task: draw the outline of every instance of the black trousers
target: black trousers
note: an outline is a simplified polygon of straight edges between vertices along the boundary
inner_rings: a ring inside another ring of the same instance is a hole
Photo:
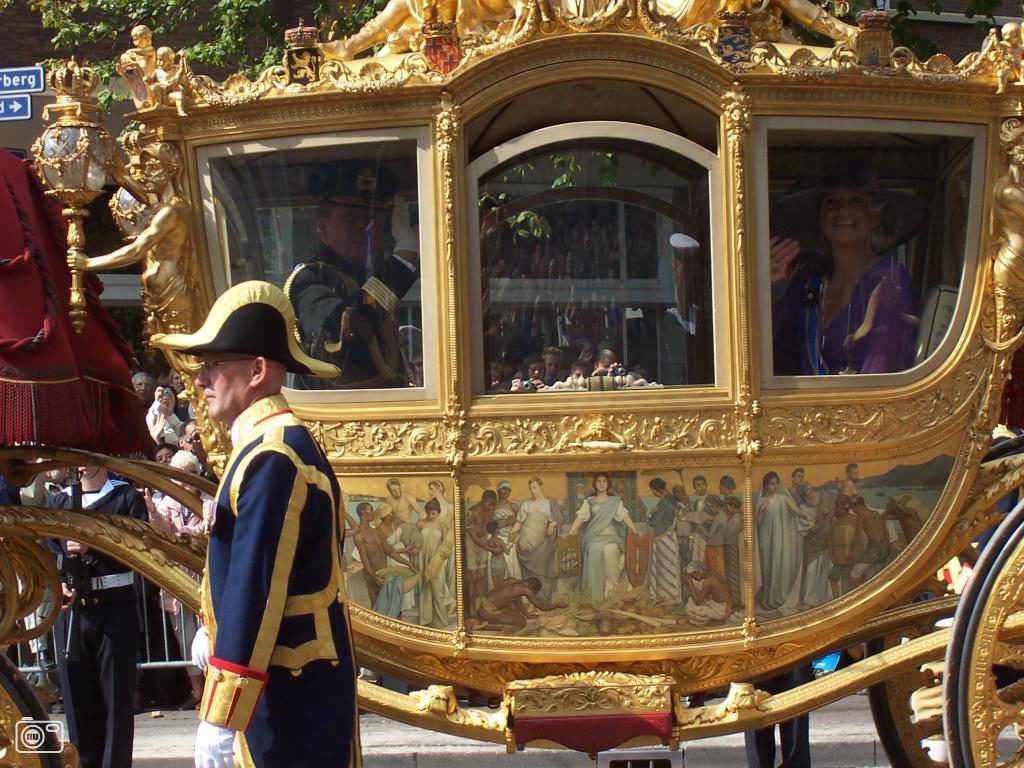
[[[782,751],[782,759],[781,768],[811,768],[809,740],[809,715],[802,715],[778,724]],[[748,768],[775,768],[776,751],[775,738],[775,726],[744,732]],[[813,671],[809,664],[758,682],[755,687],[773,694],[780,693],[813,680]]]
[[[70,740],[79,751],[81,768],[131,768],[134,728],[133,700],[135,688],[139,625],[134,588],[128,586],[108,590],[114,594],[95,605],[77,605],[60,617],[66,626],[67,645],[57,653]]]

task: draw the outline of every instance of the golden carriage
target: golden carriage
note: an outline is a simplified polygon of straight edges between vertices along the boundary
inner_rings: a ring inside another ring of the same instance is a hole
[[[1016,514],[1001,530],[960,606],[936,583],[935,572],[1003,517],[995,503],[1024,483],[1021,461],[1009,450],[985,459],[1024,316],[1020,29],[1008,28],[958,64],[941,55],[924,62],[892,43],[885,12],[865,11],[854,27],[796,0],[752,6],[633,1],[438,5],[397,0],[350,40],[320,43],[316,28],[291,29],[282,66],[218,83],[192,72],[186,59],[142,44],[123,55],[120,69],[143,124],[129,142],[127,169],[99,141],[88,70],[70,64],[51,73],[57,119],[36,149],[42,175],[69,207],[76,245],[75,184],[65,180],[67,147],[140,193],[115,195],[114,214],[139,246],[149,331],[194,328],[215,296],[234,283],[257,277],[284,286],[324,241],[324,191],[363,198],[358,233],[364,278],[396,252],[418,260],[416,282],[403,294],[361,285],[388,328],[369,328],[357,311],[334,316],[345,332],[319,348],[324,355],[364,345],[380,379],[347,380],[328,390],[289,388],[289,401],[322,442],[346,491],[348,590],[360,663],[423,688],[405,696],[360,680],[361,705],[398,720],[516,747],[567,746],[589,752],[629,744],[668,744],[771,724],[871,685],[874,712],[893,765],[930,765],[920,740],[944,731],[956,765],[996,765],[998,739],[1022,721],[1014,671],[1020,668],[1021,546]],[[801,254],[825,254],[822,178],[842,167],[859,173],[874,202],[873,243],[889,292],[819,326],[828,282],[773,284],[773,254],[779,241],[799,242]],[[167,563],[198,566],[197,550],[117,521],[4,508],[5,568],[34,589],[44,576],[29,566],[23,537],[64,533],[121,556],[194,607],[196,586]],[[833,650],[864,644],[873,654],[824,679],[769,697],[755,681]],[[899,358],[879,368],[851,362],[850,349],[880,328]],[[226,433],[205,422],[189,359],[177,358],[214,459],[229,450]],[[15,621],[32,607],[34,591],[4,591],[7,641],[25,635]],[[831,49],[784,42],[783,15],[836,41]],[[358,542],[360,530],[391,548],[385,568]],[[501,701],[497,709],[468,708],[456,694],[467,689]],[[911,715],[911,693],[941,702]],[[693,695],[725,691],[726,699],[697,706]],[[534,601],[500,588],[529,583]],[[797,322],[780,334],[787,301]],[[825,325],[841,332],[839,347],[825,338]],[[824,360],[829,342],[846,358]],[[934,629],[956,610],[954,629]],[[352,57],[383,42],[375,56]]]

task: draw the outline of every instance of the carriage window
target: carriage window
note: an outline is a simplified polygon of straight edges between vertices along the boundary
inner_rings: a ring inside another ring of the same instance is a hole
[[[259,278],[283,287],[295,308],[301,345],[308,354],[339,366],[341,374],[332,380],[290,375],[289,386],[299,390],[406,390],[424,385],[424,348],[420,274],[421,262],[418,211],[417,143],[416,139],[346,143],[335,137],[317,137],[270,147],[266,144],[216,148],[208,154],[206,185],[209,243],[219,245],[229,284]]]
[[[964,128],[959,135],[937,135],[918,132],[872,131],[822,131],[774,129],[767,130],[768,185],[770,194],[769,231],[762,276],[771,285],[771,357],[775,376],[814,376],[897,373],[921,364],[942,344],[952,326],[967,253],[978,233],[970,233],[972,172],[976,162],[973,129]]]
[[[520,155],[483,174],[478,185],[484,392],[549,393],[650,388],[714,383],[708,169],[695,161],[654,146],[628,140],[590,139],[564,142]]]

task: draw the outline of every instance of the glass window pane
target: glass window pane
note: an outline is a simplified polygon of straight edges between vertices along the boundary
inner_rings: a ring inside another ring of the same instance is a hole
[[[369,389],[423,386],[422,302],[419,275],[418,190],[415,139],[368,143],[347,143],[234,153],[209,158],[218,237],[232,284],[251,279],[264,279],[285,288],[296,310],[301,345],[308,354],[337,365],[342,373],[333,380],[291,375],[289,385],[298,389]]]
[[[714,383],[708,170],[697,162],[649,144],[620,139],[586,139],[550,145],[522,155],[485,174],[479,181],[479,190],[485,391],[489,393],[615,390]]]
[[[961,285],[968,239],[974,143],[970,137],[913,133],[848,131],[772,130],[768,132],[769,185],[771,200],[769,244],[773,340],[772,351],[774,374],[801,376],[900,372],[925,361],[942,342],[950,328]]]

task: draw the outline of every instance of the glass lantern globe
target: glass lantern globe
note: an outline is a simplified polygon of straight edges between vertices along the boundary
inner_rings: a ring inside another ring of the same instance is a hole
[[[145,204],[140,201],[124,187],[120,187],[110,200],[109,205],[113,218],[119,229],[127,239],[132,240],[148,226],[153,217],[155,210],[155,206]]]
[[[42,135],[37,156],[38,165],[48,186],[55,191],[70,191],[100,193],[105,185],[113,160],[112,142],[108,133],[103,127],[95,125],[80,125],[58,122],[48,127]]]

